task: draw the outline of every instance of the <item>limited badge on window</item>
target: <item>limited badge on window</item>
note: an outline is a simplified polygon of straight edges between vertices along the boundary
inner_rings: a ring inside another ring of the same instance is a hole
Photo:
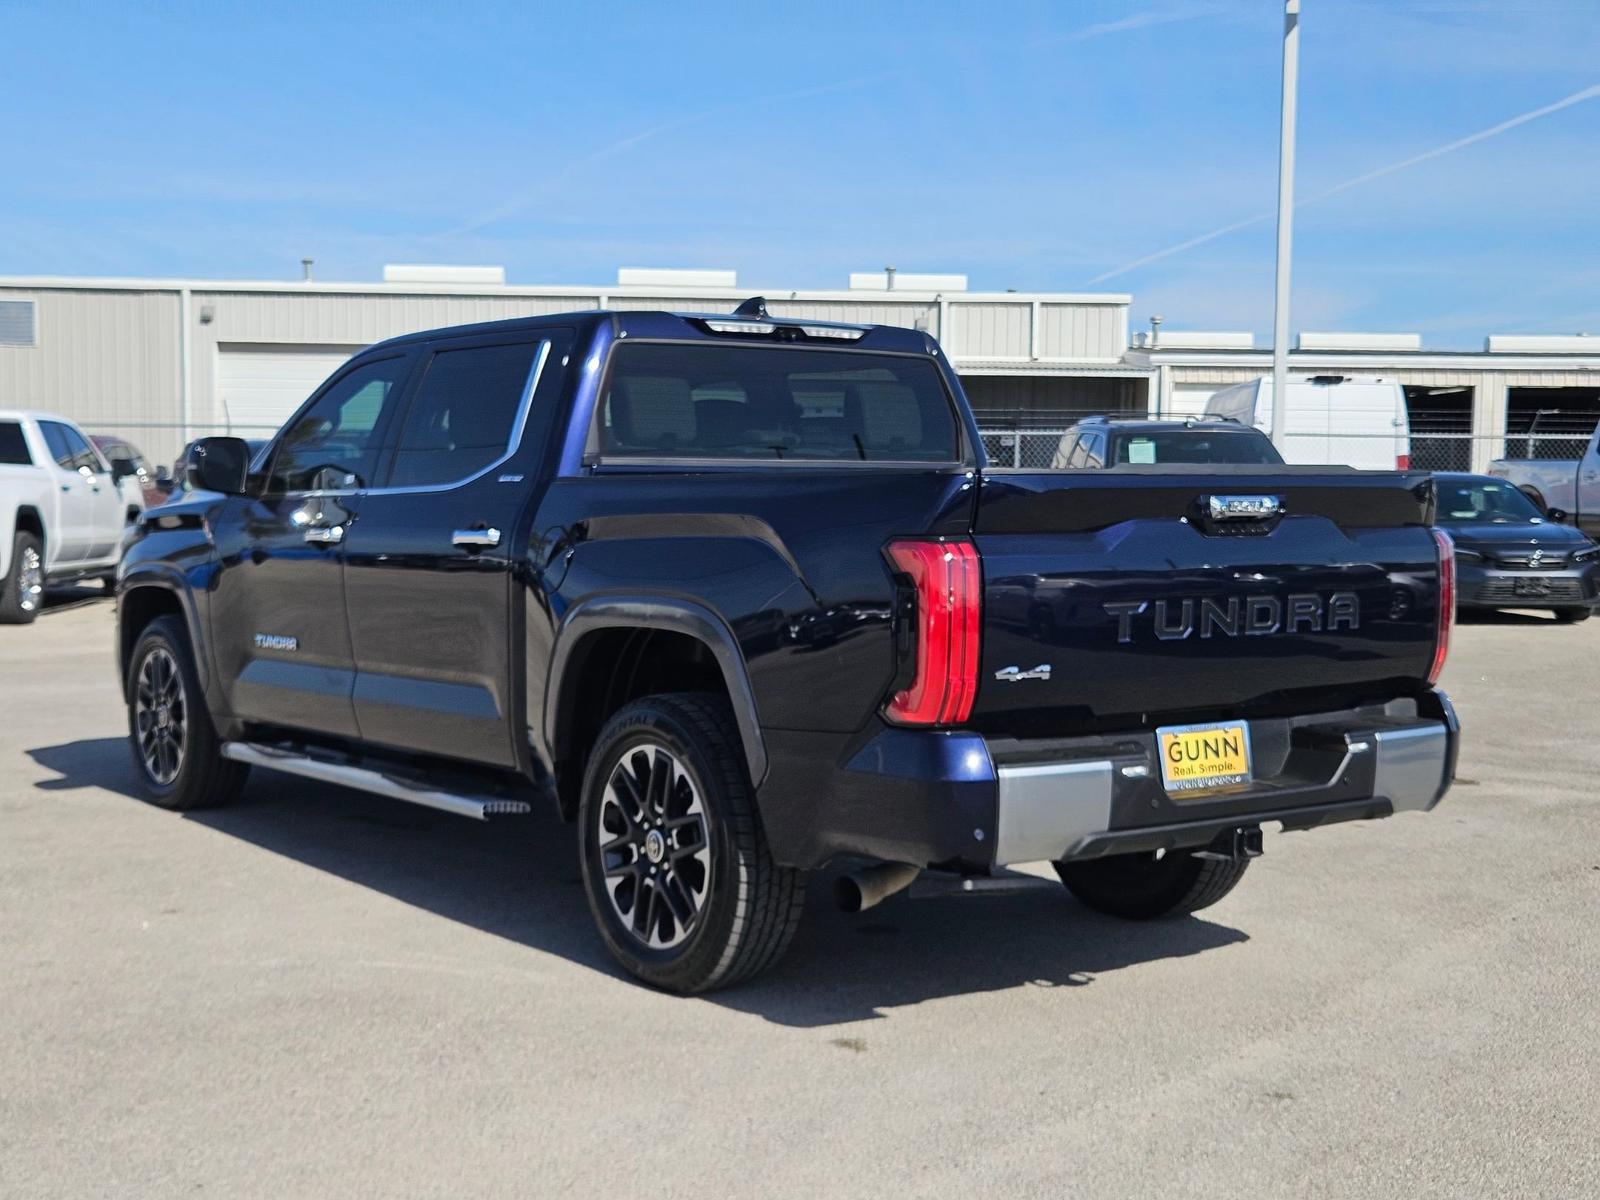
[[[1176,797],[1242,786],[1251,781],[1251,762],[1248,724],[1242,721],[1157,728],[1157,740],[1165,789]]]

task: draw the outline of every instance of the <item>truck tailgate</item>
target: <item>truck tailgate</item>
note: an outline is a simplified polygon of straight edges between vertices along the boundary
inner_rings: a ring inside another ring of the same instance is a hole
[[[1123,467],[1105,471],[985,473],[973,529],[984,578],[982,652],[973,722],[1018,733],[1057,734],[1143,727],[1185,719],[1292,712],[1379,699],[1422,688],[1432,663],[1438,620],[1438,550],[1431,534],[1433,486],[1426,474],[1272,467],[1216,469]]]

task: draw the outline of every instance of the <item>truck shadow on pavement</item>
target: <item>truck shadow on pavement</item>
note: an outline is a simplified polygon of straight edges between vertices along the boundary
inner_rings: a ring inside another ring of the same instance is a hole
[[[900,896],[865,914],[850,917],[835,910],[829,891],[830,871],[815,875],[801,929],[785,961],[751,984],[704,999],[785,1026],[813,1028],[885,1017],[885,1011],[947,996],[1026,987],[1065,988],[1088,986],[1101,974],[1151,961],[1195,955],[1249,940],[1240,930],[1198,918],[1135,925],[1102,917],[1077,905],[1060,886],[1042,880],[1019,891],[919,899]],[[237,804],[170,818],[190,821],[435,914],[593,969],[617,980],[624,978],[599,943],[585,902],[572,829],[550,812],[481,823],[307,780],[257,771]],[[35,786],[56,793],[99,788],[143,802],[124,739],[101,737],[27,751],[34,761],[57,775]]]

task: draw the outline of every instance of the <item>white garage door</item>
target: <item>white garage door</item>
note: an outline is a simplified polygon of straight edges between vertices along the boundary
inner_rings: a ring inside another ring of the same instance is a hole
[[[271,435],[329,375],[362,347],[355,346],[224,344],[218,347],[217,393],[221,410],[233,435],[249,438],[264,438]]]
[[[1201,416],[1206,410],[1206,406],[1212,394],[1224,385],[1212,384],[1175,384],[1172,389],[1170,407],[1165,415],[1173,417]]]

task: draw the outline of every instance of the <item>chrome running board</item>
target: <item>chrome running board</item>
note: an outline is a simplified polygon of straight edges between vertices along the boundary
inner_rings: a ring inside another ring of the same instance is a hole
[[[280,771],[482,820],[492,815],[523,814],[532,811],[529,802],[501,797],[460,794],[417,786],[374,770],[312,758],[295,752],[247,742],[224,742],[221,748],[222,755],[230,760]]]

